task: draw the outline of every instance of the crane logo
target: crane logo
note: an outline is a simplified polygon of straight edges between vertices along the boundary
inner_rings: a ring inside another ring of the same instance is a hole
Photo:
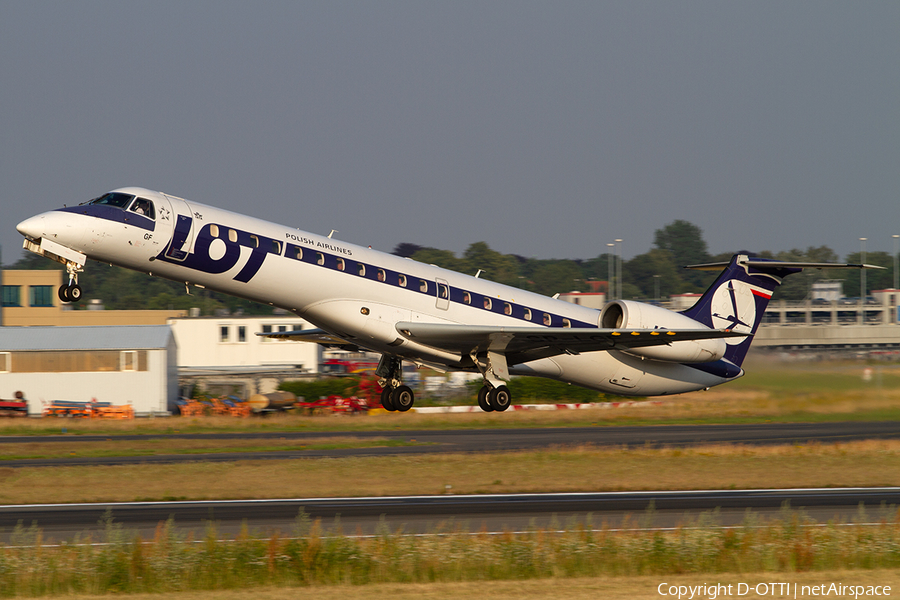
[[[768,292],[763,292],[745,282],[736,279],[732,279],[723,283],[717,288],[712,297],[710,307],[712,324],[715,329],[728,329],[743,333],[752,333],[756,321],[757,313],[755,295],[761,295],[767,298],[772,295]],[[751,338],[725,338],[725,342],[730,345],[737,345],[746,341]]]

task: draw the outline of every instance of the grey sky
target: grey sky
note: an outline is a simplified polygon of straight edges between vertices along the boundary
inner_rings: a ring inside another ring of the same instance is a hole
[[[843,257],[868,236],[868,250],[892,250],[891,234],[900,234],[900,8],[897,2],[287,2],[53,2],[0,0],[0,239],[5,264],[21,256],[16,222],[37,212],[89,199],[117,186],[139,185],[320,233],[338,229],[337,238],[389,250],[402,241],[462,252],[471,242],[486,240],[497,251],[541,258],[592,258],[615,238],[623,238],[626,257],[649,250],[655,230],[680,217],[702,227],[711,252],[829,245]]]

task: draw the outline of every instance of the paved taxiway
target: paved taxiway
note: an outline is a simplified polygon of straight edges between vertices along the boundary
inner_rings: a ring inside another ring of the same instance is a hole
[[[344,534],[373,534],[382,523],[406,533],[433,533],[440,524],[452,531],[459,526],[468,531],[526,530],[533,527],[555,528],[576,522],[619,527],[670,527],[689,522],[703,511],[716,511],[712,520],[725,526],[744,522],[748,509],[765,516],[775,516],[786,506],[802,509],[807,516],[819,520],[860,521],[860,504],[867,506],[867,523],[893,516],[900,499],[900,487],[879,488],[759,490],[665,491],[543,494],[525,494],[349,498],[316,498],[265,500],[149,502],[0,506],[0,540],[8,544],[12,529],[18,523],[25,525],[36,523],[42,528],[44,540],[71,539],[76,533],[103,530],[102,520],[108,516],[128,530],[151,538],[158,523],[172,518],[179,529],[201,532],[213,520],[220,535],[233,538],[245,522],[250,530],[263,534],[276,530],[290,536],[301,508],[310,518],[321,518],[326,529],[333,527],[338,517]]]
[[[339,432],[270,432],[171,434],[100,436],[94,435],[24,436],[0,437],[0,443],[102,442],[107,440],[182,439],[233,440],[237,439],[290,440],[333,438],[368,440],[374,438],[414,441],[419,445],[394,447],[354,448],[327,450],[301,450],[270,452],[243,452],[125,457],[68,457],[49,459],[8,460],[0,462],[5,467],[163,463],[207,461],[266,460],[360,456],[412,455],[430,453],[475,453],[525,450],[583,445],[638,447],[687,446],[718,443],[764,445],[805,443],[813,441],[831,443],[870,439],[900,439],[900,422],[837,422],[833,423],[781,423],[714,425],[694,425],[496,429]]]

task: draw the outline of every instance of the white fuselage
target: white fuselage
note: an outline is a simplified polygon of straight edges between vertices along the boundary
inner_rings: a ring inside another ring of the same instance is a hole
[[[117,190],[152,200],[157,208],[152,230],[144,219],[111,220],[77,207],[46,212],[20,224],[19,229],[32,239],[45,238],[93,259],[290,310],[328,332],[373,351],[395,355],[406,360],[449,368],[465,368],[463,356],[417,343],[400,335],[394,325],[399,322],[546,327],[598,327],[600,311],[322,236],[140,188]],[[728,380],[685,364],[644,359],[615,350],[572,355],[564,354],[509,367],[512,373],[544,376],[616,394],[647,396],[686,392],[717,385]]]

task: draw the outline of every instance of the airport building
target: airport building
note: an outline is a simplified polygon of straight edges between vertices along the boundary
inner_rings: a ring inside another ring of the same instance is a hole
[[[178,365],[182,384],[195,384],[212,393],[236,393],[243,397],[258,393],[267,393],[275,390],[282,381],[318,374],[322,360],[322,347],[315,343],[280,340],[261,337],[257,333],[284,332],[311,329],[311,324],[295,316],[226,316],[175,318],[169,320],[179,351]]]
[[[38,326],[34,327],[0,327],[0,398],[13,398],[16,391],[22,391],[27,399],[29,414],[40,415],[44,405],[57,400],[80,402],[107,402],[114,405],[131,405],[137,415],[146,416],[167,414],[174,408],[178,393],[177,349],[174,336],[168,325],[134,325],[136,326],[76,327]]]
[[[1,270],[0,275],[0,326],[99,326],[122,325],[163,325],[168,319],[187,315],[185,310],[103,310],[103,304],[98,300],[88,301],[88,310],[75,310],[60,301],[57,291],[63,282],[64,273],[59,270]]]

